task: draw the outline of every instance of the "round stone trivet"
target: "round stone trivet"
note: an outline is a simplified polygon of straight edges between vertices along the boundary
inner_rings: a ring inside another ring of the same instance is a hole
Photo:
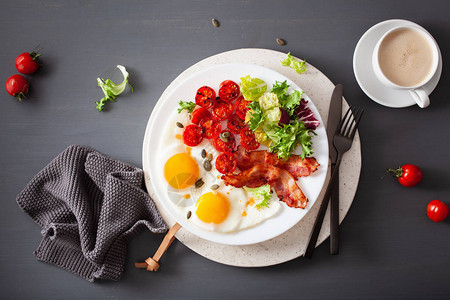
[[[202,239],[182,228],[176,233],[176,238],[193,251],[211,260],[228,265],[244,267],[258,267],[274,265],[294,259],[304,254],[311,231],[330,176],[330,168],[328,168],[327,178],[318,199],[310,210],[308,214],[293,227],[282,235],[262,243],[242,246],[232,246],[215,243]],[[331,95],[335,85],[323,74],[318,69],[307,63],[307,72],[299,75],[291,68],[282,66],[280,61],[286,58],[286,53],[264,49],[248,49],[234,50],[218,54],[205,59],[193,65],[178,76],[166,89],[159,100],[164,99],[169,91],[193,74],[205,68],[224,63],[241,63],[254,64],[266,67],[278,72],[289,78],[305,91],[314,103],[326,125],[328,117],[328,111]],[[340,170],[340,223],[344,218],[352,203],[358,184],[361,167],[361,150],[359,136],[357,132],[351,149],[344,154]],[[161,204],[153,191],[149,174],[144,168],[146,187],[164,219],[169,226],[173,226],[175,222]],[[330,223],[329,212],[327,212],[318,240],[317,247],[330,235]],[[348,105],[344,99],[343,104],[343,114],[348,109]],[[149,144],[144,141],[143,150],[145,154]],[[158,101],[153,111],[157,111],[162,101]],[[146,156],[143,154],[143,165],[146,166]],[[151,124],[151,115],[148,124]]]

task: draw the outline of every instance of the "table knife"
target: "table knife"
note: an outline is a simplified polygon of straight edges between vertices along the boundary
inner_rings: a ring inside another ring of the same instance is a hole
[[[331,173],[333,172],[337,158],[337,152],[333,143],[333,138],[337,127],[341,119],[342,109],[343,85],[337,84],[334,90],[331,98],[328,116],[327,128],[327,132],[329,147],[329,153],[331,164]],[[339,250],[339,245],[338,241],[339,233],[339,176],[337,176],[335,185],[331,195],[330,204],[330,254],[338,254]]]

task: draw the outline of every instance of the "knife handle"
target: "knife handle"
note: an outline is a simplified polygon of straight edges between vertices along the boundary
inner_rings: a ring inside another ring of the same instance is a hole
[[[330,204],[330,254],[335,255],[339,253],[339,177],[337,172],[337,177],[335,180],[335,184],[332,191],[331,195]],[[331,172],[335,171],[334,170],[335,166],[333,163],[331,166]]]

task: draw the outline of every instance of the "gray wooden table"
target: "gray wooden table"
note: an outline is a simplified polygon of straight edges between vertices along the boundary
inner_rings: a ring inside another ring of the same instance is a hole
[[[450,1],[113,1],[3,1],[0,13],[0,35],[1,39],[0,70],[2,81],[15,73],[14,60],[18,54],[38,48],[45,66],[30,78],[30,96],[21,104],[2,90],[0,98],[0,191],[2,202],[0,213],[0,298],[116,298],[225,299],[348,298],[450,298],[450,220],[437,225],[426,217],[426,204],[437,198],[450,205],[449,139],[450,91],[447,63],[450,59]],[[168,84],[182,71],[206,57],[229,50],[249,47],[264,48],[288,52],[305,59],[324,73],[334,82],[344,84],[347,102],[367,108],[360,128],[363,166],[358,190],[353,205],[341,227],[341,247],[339,256],[330,256],[328,240],[318,248],[312,260],[298,259],[277,266],[262,268],[238,268],[219,264],[203,258],[180,243],[174,243],[163,258],[164,266],[156,273],[135,269],[133,264],[155,250],[163,238],[144,231],[129,244],[125,271],[120,281],[90,283],[57,267],[36,261],[32,253],[40,242],[40,229],[16,204],[15,197],[38,171],[70,144],[88,145],[112,157],[140,166],[143,136],[148,118],[157,100]],[[387,108],[373,102],[360,89],[353,74],[352,63],[353,51],[361,35],[374,24],[392,18],[408,19],[424,26],[437,40],[443,55],[444,67],[440,83],[431,96],[431,106],[423,110],[416,106],[400,109]],[[103,113],[96,112],[94,102],[103,97],[95,79],[99,76],[121,79],[115,67],[119,63],[128,67],[135,91],[120,98]],[[404,188],[384,174],[384,170],[404,163],[418,164],[424,171],[424,180],[415,188]],[[220,28],[212,27],[211,18],[220,20]],[[286,46],[277,45],[276,38],[286,39]]]

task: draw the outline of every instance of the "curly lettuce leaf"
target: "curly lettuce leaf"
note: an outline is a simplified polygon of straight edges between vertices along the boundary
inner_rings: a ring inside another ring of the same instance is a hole
[[[130,87],[133,93],[133,89],[131,85],[128,80],[129,78],[129,73],[127,72],[125,67],[121,65],[117,65],[117,68],[122,72],[124,79],[122,83],[116,84],[109,79],[104,80],[103,78],[97,78],[98,85],[102,90],[105,96],[99,101],[95,103],[97,104],[96,111],[102,111],[105,105],[108,100],[114,102],[117,96],[123,93],[127,85]]]
[[[300,91],[296,90],[292,93],[288,95],[287,91],[290,85],[288,85],[286,79],[284,82],[280,82],[276,81],[276,82],[273,86],[271,92],[272,93],[276,94],[280,102],[282,108],[289,113],[291,117],[294,113],[295,109],[300,105],[303,93],[303,91]]]
[[[178,106],[179,104],[178,113],[180,113],[184,110],[186,110],[189,112],[187,113],[192,113],[196,105],[196,103],[190,101],[188,102],[183,101],[179,101]]]
[[[281,61],[282,65],[284,66],[288,66],[293,69],[298,73],[300,74],[306,72],[307,68],[306,69],[306,64],[304,60],[299,61],[295,60],[295,58],[290,55],[290,51],[287,55],[287,58]]]
[[[269,207],[270,203],[271,202],[269,202],[272,196],[271,193],[271,188],[269,184],[268,184],[255,188],[250,188],[245,186],[244,189],[246,192],[251,193],[256,203],[257,200],[259,202],[255,205],[258,210],[264,207]]]
[[[308,133],[312,132],[314,135],[315,133],[310,130],[306,128],[304,123],[297,120],[294,120],[292,123],[281,126],[272,126],[272,130],[268,134],[273,142],[270,146],[270,150],[275,153],[277,153],[279,157],[283,159],[287,159],[292,153],[296,147],[300,145],[302,148],[301,157],[304,158],[313,154],[312,145],[312,136]]]
[[[241,79],[240,88],[242,94],[247,101],[255,101],[265,93],[267,89],[267,84],[262,80],[258,78],[253,78],[248,75],[246,76],[239,79]]]
[[[250,108],[249,112],[248,113],[250,117],[249,118],[248,122],[250,129],[254,131],[264,122],[265,118],[263,111],[262,111],[258,102],[251,102],[248,107]]]

